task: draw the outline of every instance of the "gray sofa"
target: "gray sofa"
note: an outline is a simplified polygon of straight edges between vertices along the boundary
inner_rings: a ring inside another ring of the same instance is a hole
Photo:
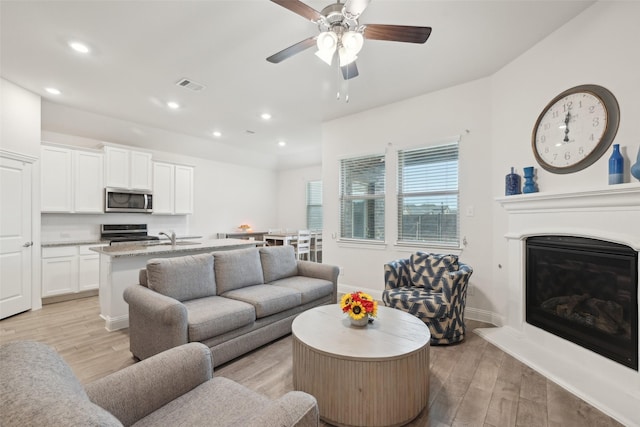
[[[208,254],[150,260],[140,274],[140,284],[125,289],[124,298],[129,305],[129,324],[130,350],[136,358],[144,359],[167,349],[191,342],[202,342],[211,349],[216,366],[290,333],[293,320],[298,314],[312,307],[337,302],[337,287],[338,267],[306,261],[296,260],[293,247],[289,245],[213,252]]]
[[[33,341],[17,341],[0,346],[0,423],[3,427],[22,426],[179,426],[246,426],[261,427],[292,426],[307,427],[318,426],[318,410],[315,398],[303,392],[291,391],[274,401],[224,377],[214,377],[211,353],[207,347],[198,343],[187,344],[167,351],[116,372],[83,387],[68,366],[56,351],[47,345]]]

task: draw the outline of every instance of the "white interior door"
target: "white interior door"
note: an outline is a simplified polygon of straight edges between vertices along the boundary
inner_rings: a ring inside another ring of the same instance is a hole
[[[31,228],[32,222],[31,203],[32,191],[31,174],[32,164],[0,156],[0,319],[31,309],[32,269],[32,241]]]

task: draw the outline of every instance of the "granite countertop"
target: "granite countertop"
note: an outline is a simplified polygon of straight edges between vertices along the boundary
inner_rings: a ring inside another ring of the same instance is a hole
[[[239,239],[212,239],[208,240],[188,240],[177,241],[176,245],[172,245],[168,242],[162,240],[158,243],[144,244],[121,244],[114,246],[110,246],[89,248],[94,251],[112,257],[123,257],[153,255],[160,255],[170,253],[190,252],[208,250],[213,251],[223,249],[227,249],[251,247],[264,244],[264,242]]]
[[[109,240],[91,239],[86,239],[84,240],[79,240],[69,241],[71,240],[63,241],[56,241],[42,242],[41,245],[42,248],[57,247],[71,246],[88,245],[109,245]]]
[[[42,242],[40,246],[44,248],[51,247],[75,246],[82,245],[109,245],[109,240],[104,240],[97,238],[92,239],[89,238],[81,240],[72,240],[56,241]],[[192,239],[201,239],[203,236],[195,235],[186,235],[184,236],[177,236],[175,240]],[[164,243],[170,240],[164,236],[160,236],[160,242]]]

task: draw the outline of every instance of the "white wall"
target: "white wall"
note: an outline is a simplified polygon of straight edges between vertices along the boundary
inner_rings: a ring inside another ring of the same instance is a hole
[[[490,80],[483,79],[326,123],[323,128],[324,224],[324,262],[339,265],[342,271],[339,281],[343,289],[365,289],[378,297],[384,288],[383,267],[385,262],[405,256],[419,248],[399,247],[395,245],[397,238],[395,206],[396,180],[396,150],[436,143],[455,136],[460,136],[460,203],[462,214],[460,224],[460,237],[466,237],[468,246],[452,252],[460,254],[461,260],[474,268],[471,284],[475,288],[473,294],[468,296],[468,306],[487,312],[494,310],[487,296],[491,290],[491,253],[487,250],[491,239],[491,151]],[[336,238],[339,234],[339,162],[341,158],[389,152],[387,160],[386,207],[386,244],[382,246],[340,244]],[[421,247],[425,251],[450,253],[451,249]],[[468,209],[473,209],[473,216],[465,215]]]
[[[621,113],[620,126],[614,142],[619,144],[626,158],[626,182],[636,181],[629,173],[629,163],[634,164],[640,144],[640,57],[638,53],[640,38],[640,2],[620,1],[605,1],[597,3],[491,77],[492,143],[492,166],[491,193],[493,197],[504,196],[504,176],[513,165],[521,172],[523,167],[536,166],[540,191],[567,191],[602,187],[608,184],[608,161],[611,149],[593,165],[579,172],[561,175],[550,173],[538,167],[531,148],[531,134],[538,115],[551,99],[566,89],[583,84],[597,84],[608,88],[617,97]],[[506,241],[503,237],[507,230],[507,213],[495,201],[492,206],[494,220],[492,237],[494,254],[491,299],[500,314],[506,313],[506,294],[508,274]],[[637,227],[629,232],[640,233]]]
[[[276,211],[273,201],[277,196],[277,174],[271,170],[230,164],[155,150],[144,150],[151,152],[154,160],[170,162],[194,166],[194,214],[173,216],[165,215],[125,214],[114,213],[93,215],[59,214],[42,214],[43,241],[74,240],[80,238],[90,238],[99,236],[99,225],[105,223],[148,223],[151,235],[172,228],[180,235],[199,235],[209,238],[215,238],[219,232],[234,232],[240,224],[249,223],[256,230],[268,227],[277,222]],[[72,146],[99,147],[104,142],[75,136],[43,131],[43,140]],[[175,135],[178,145],[180,136]]]
[[[25,155],[31,158],[39,159],[40,147],[40,131],[41,123],[40,116],[41,100],[40,96],[34,94],[0,77],[0,149]],[[30,170],[32,171],[31,180],[32,184],[31,205],[33,209],[31,217],[31,238],[33,242],[31,249],[31,268],[32,301],[31,306],[34,310],[41,308],[40,291],[41,287],[40,260],[41,225],[39,212],[40,208],[40,180],[39,165],[37,161]],[[5,209],[12,209],[11,205],[2,205],[0,209],[0,217]]]
[[[279,171],[278,176],[277,185],[278,189],[277,208],[277,212],[278,222],[272,228],[286,229],[295,230],[307,228],[306,219],[306,188],[307,182],[311,181],[322,180],[322,165],[318,165],[308,167]]]
[[[4,79],[0,79],[0,147],[5,150],[28,155],[39,158],[40,151],[39,147],[40,135],[40,119],[41,97],[26,90]]]

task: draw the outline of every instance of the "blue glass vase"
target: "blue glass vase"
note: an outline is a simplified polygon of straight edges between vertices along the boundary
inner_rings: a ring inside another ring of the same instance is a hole
[[[613,144],[613,152],[609,160],[609,185],[623,183],[624,161],[619,149],[619,144]]]
[[[632,176],[638,180],[640,180],[640,147],[638,150],[637,160],[636,163],[632,166],[631,167],[630,171]]]
[[[525,180],[523,188],[523,193],[533,193],[538,191],[537,185],[534,180],[534,167],[526,167],[522,170],[524,171],[524,176]]]
[[[511,173],[507,174],[505,178],[505,195],[509,196],[510,195],[514,195],[521,194],[521,177],[514,172],[514,168],[511,166]]]

